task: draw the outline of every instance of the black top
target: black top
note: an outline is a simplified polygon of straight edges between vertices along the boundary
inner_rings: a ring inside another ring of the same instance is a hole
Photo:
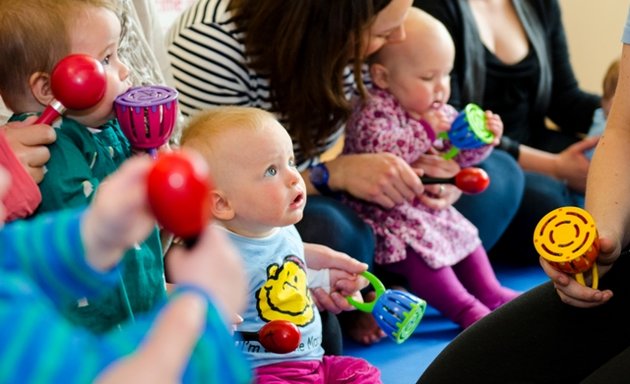
[[[512,0],[527,34],[530,50],[527,56],[519,63],[508,65],[504,64],[483,46],[467,0],[414,0],[414,5],[428,12],[445,24],[455,42],[456,56],[451,82],[451,96],[449,103],[459,109],[469,102],[474,102],[500,115],[504,122],[506,136],[531,146],[537,147],[546,130],[545,117],[549,118],[565,132],[571,134],[587,132],[592,121],[593,111],[601,105],[599,96],[584,92],[579,87],[570,63],[567,44],[559,6],[556,0]]]

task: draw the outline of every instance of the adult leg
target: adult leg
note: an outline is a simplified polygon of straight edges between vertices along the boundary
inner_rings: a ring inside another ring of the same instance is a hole
[[[511,382],[534,383],[578,383],[630,346],[630,315],[627,310],[630,288],[627,278],[630,267],[630,259],[622,257],[599,283],[603,289],[612,289],[615,295],[607,304],[592,309],[581,309],[562,303],[550,282],[546,283],[525,293],[499,308],[457,336],[437,357],[419,379],[418,383],[506,383]]]
[[[343,252],[358,260],[371,265],[375,246],[375,241],[371,228],[358,217],[355,212],[335,199],[321,196],[309,196],[304,212],[304,218],[296,226],[303,240],[307,242],[323,244],[338,251]],[[341,328],[337,317],[329,313],[321,313],[323,331],[322,346],[327,355],[341,355],[343,351],[343,344]],[[378,332],[378,327],[370,314],[356,311],[340,314],[340,319],[344,324],[344,328],[356,335],[352,338],[361,338],[366,334],[372,334]]]
[[[477,195],[463,195],[454,205],[460,212],[478,228],[480,237],[486,250],[491,249],[499,239],[516,213],[523,195],[524,183],[524,176],[520,167],[510,155],[500,150],[494,150],[487,159],[478,165],[486,171],[491,179],[487,190]]]
[[[375,240],[371,228],[360,219],[353,210],[336,200],[331,198],[320,196],[309,196],[304,212],[304,217],[296,226],[303,240],[307,242],[323,244],[338,251],[343,252],[360,261],[372,265],[375,246]]]
[[[536,225],[546,214],[555,209],[560,207],[574,204],[574,200],[565,184],[548,176],[539,173],[525,172],[525,192],[517,213],[495,248],[491,250],[490,257],[492,261],[499,261],[514,264],[537,264],[538,256],[535,250],[532,239]]]

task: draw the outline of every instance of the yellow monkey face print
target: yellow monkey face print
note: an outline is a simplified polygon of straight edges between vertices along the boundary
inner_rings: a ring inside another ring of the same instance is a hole
[[[303,326],[311,323],[314,319],[314,312],[313,305],[309,290],[307,286],[307,277],[305,267],[301,260],[294,256],[287,256],[284,260],[282,265],[274,264],[270,265],[267,269],[267,279],[264,285],[256,292],[258,313],[261,318],[266,321],[279,320],[286,320],[291,322],[298,326]]]

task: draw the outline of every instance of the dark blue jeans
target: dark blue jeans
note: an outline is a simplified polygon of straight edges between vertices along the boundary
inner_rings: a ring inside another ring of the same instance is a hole
[[[549,212],[557,208],[576,204],[575,198],[565,184],[551,177],[539,173],[525,172],[525,190],[521,204],[516,215],[500,240],[492,250],[490,256],[492,260],[515,265],[538,264],[538,256],[533,244],[533,236],[536,225]]]
[[[338,251],[343,252],[358,260],[371,265],[375,246],[375,240],[371,228],[358,217],[355,212],[337,200],[332,198],[320,196],[309,196],[304,212],[304,217],[296,226],[304,242],[323,244]]]
[[[489,187],[482,193],[475,195],[463,195],[454,206],[469,220],[478,228],[480,237],[486,250],[492,249],[503,234],[515,215],[522,199],[525,182],[523,172],[518,164],[509,154],[501,150],[494,150],[488,158],[478,166],[484,169],[490,177]]]

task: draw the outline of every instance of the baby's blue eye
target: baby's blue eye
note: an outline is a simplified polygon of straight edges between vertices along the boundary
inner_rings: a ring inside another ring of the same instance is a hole
[[[109,65],[111,59],[111,55],[107,55],[102,61],[101,63],[104,65]]]
[[[277,175],[278,172],[276,167],[272,166],[265,171],[265,176],[273,176]]]
[[[288,163],[289,167],[295,168],[296,166],[295,160],[294,159],[290,159]]]

